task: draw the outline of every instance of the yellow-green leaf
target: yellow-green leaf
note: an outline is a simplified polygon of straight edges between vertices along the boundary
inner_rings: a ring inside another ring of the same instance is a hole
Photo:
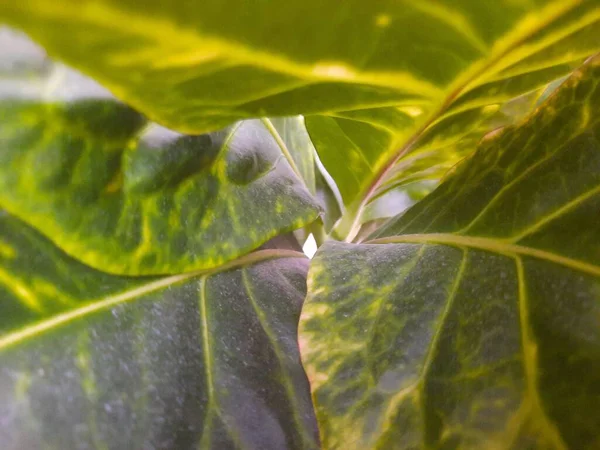
[[[350,240],[358,232],[361,222],[369,219],[361,216],[369,202],[390,190],[423,179],[440,179],[448,169],[475,150],[478,141],[489,132],[517,122],[530,112],[549,83],[568,74],[587,58],[600,50],[600,3],[596,0],[526,2],[465,0],[461,1],[443,1],[395,2],[404,10],[399,19],[394,18],[376,45],[377,54],[386,54],[392,62],[396,50],[404,66],[410,67],[414,76],[435,83],[436,93],[403,99],[388,98],[379,105],[357,105],[343,112],[341,108],[306,117],[308,130],[326,168],[337,181],[347,209],[336,229],[337,236]],[[408,29],[402,33],[392,29],[396,22]],[[471,55],[461,53],[468,44],[473,51]],[[394,32],[395,45],[388,42]],[[420,60],[425,55],[431,56],[427,62]]]
[[[250,449],[316,449],[318,440],[306,377],[300,363],[296,339],[297,322],[305,292],[306,257],[298,252],[274,249],[255,252],[217,270],[164,277],[121,277],[96,271],[64,254],[43,236],[15,218],[2,214],[0,218],[0,405],[0,442],[3,450],[50,449]]]
[[[436,191],[392,221],[363,244],[326,243],[314,258],[309,275],[309,295],[302,314],[300,335],[303,360],[309,377],[325,449],[422,449],[441,448],[489,449],[597,449],[600,442],[600,226],[600,57],[576,73],[527,120],[483,141],[476,152],[456,169]]]
[[[23,29],[55,55],[108,86],[113,93],[162,124],[182,132],[205,132],[247,117],[342,111],[391,106],[409,118],[430,116],[456,89],[486,90],[485,99],[504,100],[506,91],[493,91],[511,77],[533,71],[556,70],[588,55],[598,45],[594,28],[599,18],[596,0],[481,1],[475,0],[410,2],[393,0],[330,2],[303,0],[249,2],[244,0],[165,1],[111,0],[20,0],[0,3],[0,17]],[[480,97],[466,99],[461,108],[481,106]]]
[[[11,88],[0,99],[0,206],[38,229],[69,254],[100,270],[123,274],[152,274],[175,273],[214,267],[249,251],[276,235],[299,228],[312,222],[318,214],[317,202],[291,168],[279,145],[280,137],[260,120],[241,121],[219,132],[193,136],[183,135],[147,122],[139,113],[107,96],[97,96],[95,90],[80,89],[78,83],[90,81],[73,75],[68,69],[39,63],[34,58],[17,60],[20,65],[0,56],[7,65],[7,77],[0,82]],[[38,68],[30,76],[18,71],[25,63]]]

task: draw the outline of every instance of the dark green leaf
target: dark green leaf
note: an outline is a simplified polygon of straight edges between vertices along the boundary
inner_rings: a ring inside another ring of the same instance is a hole
[[[22,91],[7,92],[0,100],[0,206],[38,229],[69,254],[100,270],[124,274],[150,274],[175,273],[214,267],[247,252],[281,232],[294,230],[312,222],[319,212],[316,202],[291,169],[276,140],[264,123],[258,120],[239,122],[226,129],[206,135],[184,136],[153,124],[147,126],[144,118],[135,111],[109,98],[88,95],[86,90],[76,89],[70,77],[65,81],[57,80],[41,67],[29,81],[29,96]],[[13,62],[7,75],[18,72]],[[65,68],[57,68],[65,75],[72,74]],[[19,74],[12,79],[18,81],[24,76]]]
[[[301,322],[302,353],[311,384],[325,448],[354,449],[376,448],[559,449],[598,449],[600,441],[600,226],[600,56],[574,75],[528,120],[484,140],[474,155],[456,169],[438,189],[378,232],[375,239],[360,245],[328,243],[319,250],[309,273],[309,294]]]
[[[312,449],[318,447],[308,385],[300,363],[296,340],[297,321],[305,292],[306,258],[296,252],[284,250],[261,250],[213,272],[197,272],[167,277],[125,278],[98,272],[65,255],[43,236],[13,217],[2,215],[0,219],[0,420],[0,442],[3,450],[48,449],[242,449]]]

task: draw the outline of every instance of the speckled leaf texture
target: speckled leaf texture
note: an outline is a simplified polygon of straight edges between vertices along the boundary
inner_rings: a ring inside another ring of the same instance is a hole
[[[328,243],[319,250],[309,271],[309,294],[302,314],[300,335],[302,355],[309,377],[325,449],[600,449],[600,58],[595,58],[574,75],[527,120],[483,141],[473,156],[458,166],[438,189],[361,244]]]
[[[148,122],[141,114],[117,101],[89,80],[60,65],[52,65],[37,48],[5,29],[0,37],[0,70],[3,77],[0,82],[0,206],[41,231],[65,251],[91,266],[107,272],[130,275],[175,273],[215,267],[248,252],[274,236],[310,224],[317,216],[320,208],[308,189],[314,190],[314,173],[305,171],[296,175],[282,151],[289,152],[277,130],[267,119],[242,121],[216,132],[200,135],[183,135]],[[293,147],[298,162],[308,159],[308,168],[313,166],[313,148]],[[298,129],[304,126],[290,118],[277,121],[280,128],[290,121]],[[309,188],[299,175],[308,177]]]
[[[315,423],[306,376],[300,363],[296,337],[297,323],[306,290],[305,279],[308,261],[303,254],[287,250],[260,250],[217,270],[162,277],[120,277],[93,270],[58,250],[49,240],[14,217],[4,214],[0,216],[0,405],[0,446],[1,450],[74,449],[254,449],[318,449]]]

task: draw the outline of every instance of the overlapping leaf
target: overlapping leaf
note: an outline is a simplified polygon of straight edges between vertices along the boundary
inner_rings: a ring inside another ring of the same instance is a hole
[[[44,57],[37,62],[25,53],[16,62],[34,67],[33,76],[27,78],[16,63],[8,64],[5,58],[7,76],[0,84],[9,86],[0,100],[0,206],[37,228],[67,252],[95,268],[115,273],[131,274],[175,273],[217,266],[251,250],[275,235],[309,224],[318,215],[318,207],[307,188],[291,169],[279,145],[283,141],[275,129],[258,120],[239,122],[223,130],[209,134],[193,136],[181,135],[155,125],[148,125],[140,114],[105,95],[101,96],[77,88],[79,80],[64,68],[56,69],[72,77],[62,81],[44,65]],[[8,41],[3,51],[9,52],[12,44]],[[312,148],[308,152],[312,164]]]
[[[355,110],[389,105],[398,107],[396,113],[410,118],[427,115],[456,86],[470,84],[472,95],[462,97],[461,108],[480,106],[483,94],[486,104],[514,97],[516,92],[539,85],[542,71],[557,72],[589,54],[597,45],[593,25],[599,20],[596,0],[544,0],[536,2],[501,1],[483,4],[476,0],[404,2],[351,0],[343,4],[313,0],[247,2],[243,0],[190,2],[147,2],[142,9],[136,0],[60,0],[50,4],[42,0],[27,0],[2,3],[0,9],[2,17],[25,30],[51,52],[104,83],[117,95],[162,124],[186,132],[207,131],[247,117]],[[520,81],[505,82],[522,73]]]
[[[180,131],[197,133],[220,128],[239,119],[270,115],[319,114],[306,119],[325,166],[338,182],[347,210],[335,233],[349,239],[358,231],[362,212],[368,201],[394,187],[424,178],[438,179],[447,169],[471,151],[484,133],[515,120],[502,106],[518,97],[536,100],[530,93],[565,75],[600,48],[600,6],[596,0],[543,0],[535,2],[496,1],[483,4],[480,0],[399,2],[394,0],[331,2],[308,0],[249,2],[245,1],[151,2],[140,8],[137,0],[60,0],[50,4],[43,0],[26,0],[0,4],[0,17],[25,30],[53,53],[108,86],[113,93],[160,123]]]
[[[263,122],[272,132],[283,151],[289,153],[288,161],[292,160],[294,164],[294,169],[297,174],[305,183],[308,190],[314,195],[316,191],[316,176],[315,149],[306,130],[303,117],[299,116],[289,117],[269,119],[263,119]]]
[[[478,141],[488,132],[516,122],[529,113],[548,83],[569,73],[588,56],[600,51],[600,3],[594,0],[567,2],[518,3],[525,9],[531,8],[519,20],[511,16],[511,6],[504,2],[485,5],[491,11],[483,12],[480,1],[454,2],[413,2],[415,9],[428,12],[425,22],[414,20],[420,26],[404,25],[410,28],[434,27],[435,23],[455,24],[453,33],[472,43],[479,42],[477,55],[471,58],[459,57],[458,46],[450,50],[455,66],[439,58],[431,58],[429,70],[444,72],[448,82],[439,84],[440,93],[429,97],[386,104],[376,108],[354,108],[350,110],[328,112],[323,115],[306,117],[309,131],[326,167],[337,181],[348,209],[336,231],[341,238],[352,237],[358,231],[364,209],[368,202],[391,189],[422,179],[439,179],[452,166],[475,149]],[[443,50],[436,40],[447,31],[441,28],[418,40],[411,39],[404,42],[403,56],[411,61],[412,53],[425,51],[422,47]],[[493,10],[494,18],[485,20],[485,15]],[[489,26],[491,30],[481,31],[480,26]]]
[[[595,59],[583,70],[574,74],[529,120],[484,141],[472,158],[460,165],[436,191],[385,227],[364,245],[328,243],[318,251],[309,275],[309,295],[301,320],[301,348],[311,385],[325,448],[354,449],[429,448],[598,449],[600,422],[600,229],[598,225],[600,206],[600,58]]]
[[[81,448],[116,449],[136,448],[217,449],[233,448],[256,449],[312,449],[318,446],[307,381],[299,359],[296,341],[297,322],[305,292],[307,261],[302,254],[287,250],[262,250],[217,271],[192,273],[159,278],[128,278],[109,275],[89,268],[64,254],[43,236],[13,217],[1,215],[0,226],[0,444],[3,450],[50,448],[70,449]]]
[[[320,230],[321,222],[328,232],[340,216],[341,200],[339,193],[336,197],[337,187],[320,161],[306,129],[303,116],[288,117],[269,119],[263,118],[262,121],[275,137],[282,151],[292,163],[292,168],[298,177],[304,181],[306,187],[319,203],[322,209],[321,220],[295,232],[299,242],[303,243],[314,227]]]

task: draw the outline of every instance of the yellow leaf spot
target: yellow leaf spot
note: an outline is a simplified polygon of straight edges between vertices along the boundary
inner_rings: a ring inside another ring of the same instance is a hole
[[[31,385],[31,381],[32,381],[30,373],[22,373],[18,378],[15,384],[15,395],[17,399],[22,400],[27,400],[27,394]]]
[[[108,194],[117,192],[122,188],[123,184],[123,173],[122,171],[118,171],[113,178],[109,182],[106,186],[104,191]]]
[[[380,14],[376,16],[375,21],[376,26],[381,28],[385,28],[389,26],[391,22],[391,18],[389,15],[385,14]]]
[[[14,259],[16,255],[16,253],[15,249],[11,246],[1,241],[0,242],[0,256],[5,258],[8,259]]]
[[[500,105],[498,104],[491,104],[493,105],[488,105],[482,108],[482,112],[487,115],[487,114],[491,114],[494,113],[500,109]]]
[[[23,285],[18,282],[15,282],[12,287],[15,294],[30,308],[37,311],[42,311],[41,305],[39,304],[38,300],[34,294],[28,289]]]
[[[306,307],[305,311],[302,312],[302,320],[307,320],[327,314],[330,310],[330,308],[323,304],[314,304]]]

